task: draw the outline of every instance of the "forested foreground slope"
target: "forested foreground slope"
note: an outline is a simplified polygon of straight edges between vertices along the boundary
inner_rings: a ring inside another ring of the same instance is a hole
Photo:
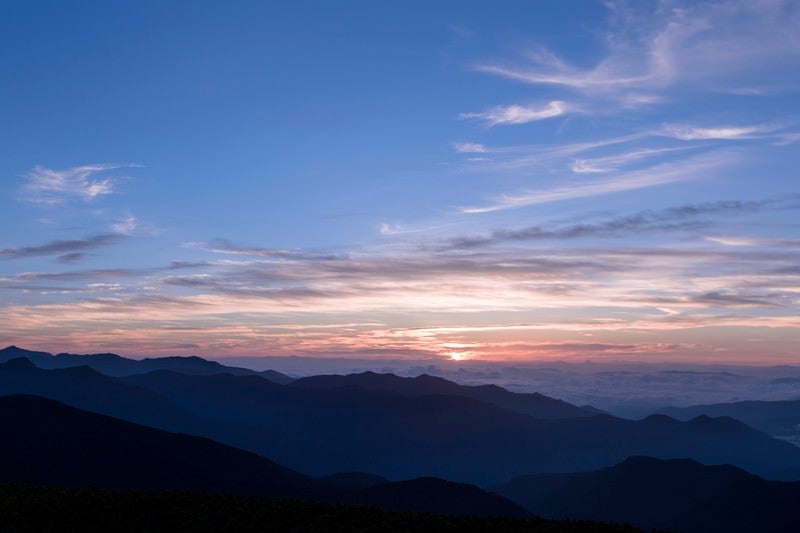
[[[582,533],[641,533],[645,530],[622,524],[612,524],[575,520],[551,520],[443,515],[382,510],[376,507],[324,503],[305,500],[283,500],[227,494],[214,494],[194,492],[117,491],[93,488],[59,488],[28,485],[0,485],[0,530],[24,533],[50,531],[115,532],[120,533],[150,531],[213,533],[222,532],[354,532],[373,533],[391,532]]]

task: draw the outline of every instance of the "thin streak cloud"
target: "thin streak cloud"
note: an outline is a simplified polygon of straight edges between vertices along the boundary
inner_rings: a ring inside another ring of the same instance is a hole
[[[466,236],[449,239],[443,249],[468,249],[517,241],[562,240],[591,237],[596,238],[618,237],[630,233],[640,234],[644,233],[678,231],[694,231],[712,225],[709,220],[696,220],[705,215],[739,215],[758,212],[768,207],[780,209],[787,208],[786,204],[780,199],[767,199],[756,201],[723,201],[698,204],[689,204],[657,210],[649,210],[599,221],[550,227],[532,226],[516,229],[496,230],[487,235]],[[757,245],[751,241],[742,242],[706,236],[706,240],[732,245]]]
[[[685,125],[674,125],[666,126],[661,132],[662,135],[685,141],[702,140],[746,140],[759,138],[763,138],[765,134],[774,132],[784,128],[784,127],[770,124],[763,124],[765,125],[701,127]]]
[[[593,158],[575,159],[569,165],[570,169],[575,173],[582,174],[605,173],[613,171],[630,164],[636,162],[649,158],[656,157],[669,153],[690,149],[685,147],[668,147],[670,148],[650,149],[640,149],[610,156]]]
[[[731,162],[731,154],[713,153],[687,159],[678,163],[667,163],[647,169],[634,171],[609,179],[539,190],[503,195],[493,203],[482,206],[460,208],[461,213],[473,214],[486,213],[572,199],[597,196],[633,190],[706,177],[713,171]]]
[[[483,145],[478,143],[462,142],[453,142],[452,145],[454,150],[458,153],[485,153],[489,150]]]
[[[508,106],[498,106],[481,113],[463,113],[458,116],[462,119],[474,119],[483,121],[490,126],[505,125],[516,125],[539,121],[559,116],[565,114],[569,108],[564,101],[551,101],[547,105],[542,107],[512,105]]]
[[[284,260],[318,260],[322,261],[339,259],[339,256],[332,254],[325,254],[312,252],[279,250],[266,248],[241,246],[233,243],[225,239],[216,239],[216,240],[204,242],[193,242],[185,243],[184,246],[188,248],[196,248],[216,253],[262,257]]]
[[[41,245],[34,246],[16,247],[0,249],[0,259],[19,259],[31,257],[79,253],[85,251],[113,245],[118,243],[124,238],[117,234],[101,234],[82,239],[62,240],[57,240]],[[77,257],[73,256],[68,259],[77,259]]]

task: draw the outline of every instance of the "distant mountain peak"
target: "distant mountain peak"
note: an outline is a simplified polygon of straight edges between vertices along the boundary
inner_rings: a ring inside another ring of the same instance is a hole
[[[15,345],[11,345],[4,348],[0,350],[0,354],[8,355],[9,354],[27,354],[41,356],[53,356],[49,352],[35,351],[19,347]]]
[[[642,420],[653,423],[672,423],[676,421],[675,419],[667,415],[659,414],[651,414]]]
[[[25,357],[18,357],[16,358],[10,359],[6,362],[0,364],[7,369],[25,370],[30,369],[34,369],[39,368],[29,359]]]

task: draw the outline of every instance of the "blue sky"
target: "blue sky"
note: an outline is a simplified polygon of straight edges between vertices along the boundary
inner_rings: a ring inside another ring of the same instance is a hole
[[[585,2],[568,3],[322,3],[86,3],[30,2],[7,6],[0,25],[2,149],[0,156],[0,317],[5,325],[0,342],[58,351],[117,351],[128,354],[285,355],[533,360],[578,358],[789,363],[797,359],[800,255],[798,168],[800,64],[800,6],[795,2]]]

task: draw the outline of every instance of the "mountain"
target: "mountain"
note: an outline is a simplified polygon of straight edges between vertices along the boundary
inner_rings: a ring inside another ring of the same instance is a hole
[[[192,431],[199,429],[198,417],[179,407],[172,401],[148,389],[129,385],[84,366],[52,370],[45,370],[38,367],[27,358],[16,358],[0,364],[0,395],[19,394],[31,394],[60,401],[75,407],[116,417],[142,424],[181,431]]]
[[[459,515],[474,515],[476,509],[484,509],[480,514],[492,516],[520,516],[520,507],[501,496],[486,492],[474,485],[457,483],[430,477],[425,477],[417,479],[376,485],[353,492],[344,502],[364,504],[397,511],[417,511],[435,513],[441,513],[444,509],[448,514]]]
[[[11,395],[0,398],[0,475],[3,482],[72,486],[89,485],[108,488],[159,489],[190,489],[216,492],[231,491],[238,493],[293,496],[310,483],[309,478],[250,452],[239,450],[204,438],[167,432],[74,408],[59,402],[31,395]]]
[[[795,436],[800,435],[800,400],[793,401],[747,401],[702,405],[697,405],[686,407],[669,407],[660,409],[658,413],[663,413],[681,420],[692,418],[700,415],[732,417],[773,436]]]
[[[319,476],[338,471],[367,471],[392,479],[432,476],[480,484],[497,483],[525,472],[581,471],[612,465],[632,455],[649,455],[662,458],[691,457],[707,464],[731,463],[766,476],[777,470],[800,467],[800,448],[771,438],[732,419],[702,417],[683,423],[665,416],[652,416],[640,421],[624,420],[605,415],[555,420],[538,419],[471,398],[438,394],[410,397],[381,390],[350,387],[308,389],[294,384],[283,386],[252,376],[196,376],[163,371],[123,378],[125,383],[153,391],[195,415],[251,425],[246,432],[208,435],[230,444],[260,453],[290,467]],[[276,433],[280,438],[263,438],[258,428]]]
[[[168,432],[77,409],[56,401],[29,395],[0,396],[0,482],[63,486],[93,486],[102,488],[197,490],[314,499],[447,514],[472,514],[486,516],[527,517],[528,513],[506,499],[473,486],[432,479],[412,480],[400,483],[385,482],[358,489],[344,488],[330,480],[320,482],[255,454],[200,437]],[[428,497],[420,498],[428,488]]]
[[[437,394],[411,398],[390,392],[352,387],[328,389],[307,389],[273,383],[258,376],[193,375],[164,371],[113,379],[87,367],[41,370],[23,358],[0,365],[0,394],[23,393],[40,395],[96,412],[163,429],[202,436],[270,458],[290,468],[316,476],[342,472],[369,472],[394,480],[430,476],[484,485],[497,483],[523,473],[590,470],[614,464],[633,454],[664,458],[691,457],[707,464],[730,463],[768,477],[780,469],[789,477],[800,467],[800,448],[767,436],[731,419],[701,417],[684,423],[662,415],[639,421],[624,420],[605,415],[567,419],[542,420],[470,398]]]
[[[130,359],[111,353],[106,353],[83,355],[65,353],[53,354],[46,352],[32,351],[13,346],[0,349],[0,363],[19,358],[26,358],[40,368],[47,369],[61,369],[79,366],[87,366],[104,374],[117,377],[143,373],[159,370],[170,370],[184,373],[205,375],[209,374],[228,373],[236,375],[258,375],[273,382],[285,384],[291,382],[292,378],[274,370],[259,372],[245,368],[227,366],[195,356],[148,358],[140,360]]]
[[[632,457],[615,466],[596,471],[566,474],[542,474],[520,477],[493,489],[497,492],[524,506],[534,514],[548,518],[571,518],[633,523],[641,527],[677,529],[688,532],[792,532],[800,530],[800,482],[768,481],[732,466],[706,466],[689,459],[661,460],[645,457]]]
[[[302,378],[292,382],[292,386],[308,390],[332,389],[346,387],[359,387],[365,389],[387,391],[411,398],[436,394],[465,397],[493,404],[509,410],[543,419],[570,418],[592,416],[598,414],[596,410],[578,407],[567,402],[548,397],[537,393],[514,393],[495,385],[465,386],[437,377],[425,374],[415,377],[400,377],[393,374],[380,374],[368,371],[362,373],[346,375],[321,375]]]

